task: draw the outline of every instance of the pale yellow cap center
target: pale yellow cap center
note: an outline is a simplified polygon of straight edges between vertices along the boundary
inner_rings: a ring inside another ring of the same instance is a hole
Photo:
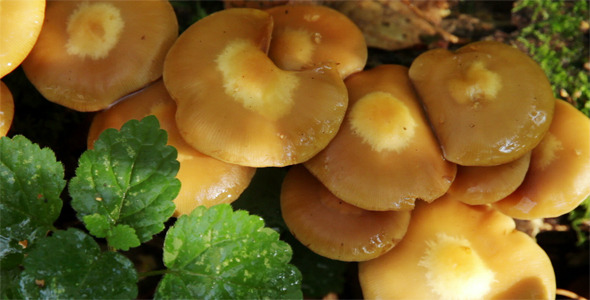
[[[432,290],[436,294],[442,299],[482,299],[490,292],[492,283],[495,281],[494,276],[494,272],[488,268],[483,260],[467,239],[463,238],[449,236],[441,233],[436,235],[436,240],[427,241],[427,247],[418,265],[426,268],[426,278],[427,284]]]
[[[69,36],[66,46],[68,54],[78,56],[82,58],[88,57],[95,60],[107,57],[109,53],[117,44],[124,26],[124,22],[121,16],[119,9],[113,5],[108,3],[94,3],[82,2],[70,16],[67,25],[67,32]]]
[[[500,76],[496,73],[489,70],[482,61],[476,61],[469,65],[469,66],[461,78],[453,79],[449,81],[449,90],[453,98],[460,104],[468,104],[477,105],[484,101],[490,101],[495,99],[502,86]]]
[[[350,112],[350,120],[352,131],[360,137],[376,151],[399,151],[403,149],[408,145],[415,133],[416,122],[412,116],[407,106],[401,101],[389,93],[379,91],[370,93],[364,96],[355,103]]]
[[[299,84],[299,78],[293,73],[281,70],[275,66],[269,58],[258,47],[248,40],[239,39],[229,43],[217,58],[217,68],[222,74],[225,93],[248,109],[256,112],[272,120],[276,120],[288,113],[294,103],[293,96],[295,90]]]

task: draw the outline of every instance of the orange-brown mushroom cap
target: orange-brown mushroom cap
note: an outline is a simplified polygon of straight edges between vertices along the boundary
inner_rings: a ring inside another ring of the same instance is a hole
[[[406,67],[397,65],[383,65],[369,70],[353,74],[345,80],[349,94],[349,109],[339,132],[326,148],[304,164],[331,192],[341,199],[353,205],[370,210],[412,210],[415,199],[422,199],[429,202],[443,195],[448,189],[456,174],[456,165],[444,160],[440,147],[430,128],[408,78]]]
[[[2,0],[0,3],[0,78],[11,72],[20,65],[32,49],[41,31],[45,14],[46,0]]]
[[[174,216],[189,214],[195,207],[203,205],[209,207],[221,203],[230,203],[237,199],[249,184],[255,172],[254,168],[240,166],[226,163],[202,154],[187,144],[179,134],[175,121],[176,105],[169,95],[162,81],[158,81],[140,92],[136,93],[113,106],[97,114],[94,118],[88,136],[89,149],[101,132],[108,128],[114,128],[118,129],[127,121],[133,119],[140,119],[149,115],[154,115],[158,118],[161,128],[168,132],[168,144],[175,147],[178,152],[178,159],[180,166],[177,177],[181,182],[181,188],[177,197],[174,201],[176,208]]]
[[[142,2],[126,1],[48,1],[45,20],[41,33],[35,46],[23,64],[24,71],[29,79],[44,97],[48,100],[79,111],[97,111],[105,108],[120,98],[143,87],[161,77],[164,58],[168,50],[178,35],[178,26],[175,13],[168,0],[151,0]]]
[[[343,79],[354,72],[362,71],[366,63],[368,54],[367,46],[363,35],[359,28],[345,15],[334,9],[319,5],[281,5],[266,10],[273,16],[274,26],[269,52],[269,57],[283,70],[297,70],[308,69],[327,62],[334,62]]]
[[[311,174],[302,165],[295,165],[289,170],[283,182],[281,193],[281,212],[287,226],[294,236],[303,244],[311,250],[327,258],[344,261],[362,261],[375,258],[389,251],[403,238],[410,220],[410,212],[385,211],[381,212],[364,210],[346,203],[339,199],[331,193]]]
[[[495,166],[457,166],[457,174],[447,193],[451,195],[456,199],[466,204],[475,205],[489,204],[501,200],[513,192],[520,186],[524,179],[529,167],[531,158],[531,152],[529,152],[522,157],[512,162]]]
[[[422,202],[418,204],[412,214],[408,231],[400,243],[389,252],[378,258],[359,264],[359,278],[364,297],[368,299],[555,299],[556,286],[555,275],[550,259],[541,247],[525,233],[517,231],[513,219],[500,213],[489,206],[473,206],[465,204],[447,195],[429,204]]]
[[[348,103],[346,88],[335,67],[329,64],[305,71],[285,71],[278,68],[266,55],[273,26],[272,18],[267,12],[246,8],[235,8],[216,12],[200,20],[185,30],[169,51],[164,64],[164,83],[178,106],[176,119],[180,132],[187,142],[203,153],[227,162],[256,167],[282,166],[295,164],[307,160],[326,146],[336,133],[342,121]]]
[[[11,92],[4,82],[0,81],[0,136],[5,136],[11,127],[14,115],[14,100]]]
[[[538,146],[533,149],[531,160],[531,164],[523,182],[516,191],[505,198],[493,204],[496,209],[514,218],[521,219],[528,219],[556,217],[569,212],[574,209],[590,195],[590,119],[565,101],[557,100],[554,118],[549,131]]]
[[[554,108],[554,99],[551,86],[544,72],[539,65],[524,53],[513,47],[497,42],[484,41],[468,44],[453,53],[445,49],[438,49],[427,51],[416,58],[410,67],[409,75],[422,101],[433,129],[439,140],[446,159],[461,165],[474,166],[484,166],[504,164],[514,160],[529,152],[540,142],[550,125]]]

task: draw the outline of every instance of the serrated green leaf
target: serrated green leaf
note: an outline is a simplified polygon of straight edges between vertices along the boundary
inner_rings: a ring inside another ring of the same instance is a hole
[[[292,254],[290,246],[279,239],[278,233],[269,228],[264,227],[264,221],[259,217],[250,215],[245,211],[234,211],[229,204],[221,204],[210,208],[198,207],[191,214],[180,217],[167,233],[164,245],[164,262],[170,272],[166,274],[158,286],[155,297],[160,299],[179,298],[217,299],[288,298],[301,298],[301,275],[295,267],[289,264]]]
[[[89,230],[90,234],[100,238],[105,238],[108,234],[109,230],[111,227],[108,219],[106,216],[96,213],[91,215],[87,215],[82,218],[84,222]]]
[[[125,251],[132,247],[136,247],[140,245],[140,240],[136,238],[135,230],[131,227],[127,225],[123,225],[119,224],[112,228],[109,232],[106,238],[107,238],[108,244],[117,249],[120,249]]]
[[[24,260],[24,269],[20,278],[20,292],[27,298],[38,298],[55,299],[59,298],[82,299],[134,299],[137,295],[137,274],[131,261],[121,254],[114,252],[101,252],[99,246],[92,237],[77,229],[71,228],[66,231],[56,231],[52,236],[40,239]]]
[[[120,130],[108,129],[104,131],[94,145],[94,149],[86,151],[80,158],[75,177],[70,181],[69,190],[72,199],[72,205],[91,233],[106,236],[113,233],[113,228],[119,225],[127,225],[135,231],[126,230],[128,240],[144,242],[151,239],[153,235],[163,230],[165,221],[170,218],[174,210],[173,200],[177,195],[181,184],[175,177],[179,167],[176,149],[166,145],[167,133],[159,128],[158,120],[153,116],[149,116],[140,121],[132,120],[126,123]],[[110,246],[117,247],[109,242],[127,247],[135,243],[121,243],[124,237],[119,229],[116,239],[108,239]],[[85,216],[99,214],[105,218],[98,220],[96,216],[89,219]],[[105,231],[104,220],[108,221],[109,228]]]
[[[237,200],[230,204],[236,209],[244,209],[253,214],[261,216],[269,227],[280,233],[283,240],[287,242],[293,249],[293,257],[290,263],[297,267],[302,275],[302,291],[306,296],[314,298],[321,298],[327,294],[334,292],[338,293],[343,291],[345,280],[345,274],[350,267],[350,263],[328,259],[313,252],[296,240],[289,231],[281,216],[280,203],[280,189],[284,178],[287,172],[288,168],[260,168],[256,173],[250,185]]]
[[[4,260],[10,257],[12,262],[18,256],[22,256],[23,250],[38,238],[44,236],[46,232],[53,228],[53,224],[59,216],[62,206],[60,195],[65,186],[64,169],[61,163],[57,162],[54,152],[47,148],[42,149],[23,136],[16,136],[11,139],[7,137],[0,138],[0,218],[2,224],[0,231],[0,260],[3,267],[9,266]]]

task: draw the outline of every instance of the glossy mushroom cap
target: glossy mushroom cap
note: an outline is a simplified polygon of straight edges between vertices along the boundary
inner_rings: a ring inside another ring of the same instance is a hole
[[[46,0],[4,0],[0,2],[0,78],[11,72],[20,65],[27,56],[33,47],[41,31],[45,14]]]
[[[368,299],[555,299],[556,285],[554,272],[550,259],[540,246],[525,233],[517,231],[513,219],[502,214],[488,206],[473,206],[462,203],[447,195],[429,204],[422,202],[418,204],[413,212],[408,230],[402,241],[389,252],[378,258],[359,264],[359,278],[364,297]]]
[[[343,119],[348,100],[345,86],[337,70],[332,64],[321,65],[311,70],[299,71],[285,71],[278,68],[267,55],[273,24],[271,15],[261,10],[245,8],[236,8],[216,12],[200,20],[188,28],[173,45],[166,58],[164,68],[164,83],[178,106],[176,119],[180,132],[187,142],[203,153],[227,162],[255,167],[283,166],[297,164],[310,158],[326,146],[336,133]]]
[[[590,195],[590,119],[565,101],[557,100],[554,118],[549,131],[538,146],[532,151],[531,164],[529,170],[522,184],[516,191],[500,201],[494,203],[494,207],[500,211],[514,218],[521,219],[549,218],[560,216],[573,210]]]
[[[516,190],[523,181],[530,165],[531,155],[531,151],[522,157],[512,162],[495,166],[457,166],[457,174],[447,193],[451,195],[456,199],[466,204],[475,205],[489,204],[501,200]]]
[[[143,87],[161,77],[164,58],[168,50],[178,35],[178,26],[175,14],[170,3],[165,0],[152,0],[139,3],[131,1],[48,1],[45,21],[42,31],[35,46],[23,64],[24,71],[29,79],[44,97],[48,100],[79,111],[97,111],[107,107],[120,98]]]
[[[269,56],[282,70],[296,70],[309,69],[327,62],[331,62],[337,67],[343,79],[354,72],[362,71],[366,63],[368,54],[367,46],[363,35],[359,28],[347,17],[338,11],[321,5],[281,5],[267,10],[273,18],[274,26],[269,52]]]
[[[12,124],[13,119],[14,115],[14,100],[12,94],[9,89],[4,82],[0,81],[0,136],[5,136],[8,132]]]
[[[281,193],[281,212],[286,224],[294,236],[303,244],[314,252],[327,258],[344,261],[362,261],[375,258],[389,251],[403,238],[410,220],[410,212],[399,212],[391,211],[381,212],[365,210],[351,205],[339,199],[331,193],[311,174],[301,165],[291,167],[283,182]]]
[[[551,86],[544,72],[536,62],[516,48],[497,42],[484,41],[468,44],[453,53],[445,49],[430,50],[417,57],[410,67],[409,75],[422,101],[431,124],[442,146],[445,158],[460,165],[473,166],[486,166],[504,164],[515,160],[533,149],[540,141],[548,129],[552,119],[554,107],[554,100]]]
[[[121,128],[124,123],[132,119],[141,119],[149,115],[154,115],[158,118],[161,128],[168,132],[168,144],[175,147],[178,152],[178,159],[180,166],[177,177],[181,182],[181,188],[177,197],[174,201],[176,208],[174,216],[188,214],[195,208],[202,205],[209,207],[221,203],[230,203],[237,199],[249,184],[256,169],[226,163],[202,154],[187,144],[179,134],[175,121],[176,106],[166,90],[162,81],[158,81],[143,90],[123,100],[110,108],[99,113],[94,118],[88,136],[88,144],[90,149],[101,132],[108,128]]]
[[[326,148],[304,164],[333,194],[350,204],[369,210],[412,210],[416,199],[422,199],[429,202],[443,195],[448,189],[456,174],[456,165],[444,160],[440,147],[426,120],[407,75],[407,68],[399,65],[382,65],[373,69],[353,74],[346,79],[349,95],[349,109],[339,132]]]

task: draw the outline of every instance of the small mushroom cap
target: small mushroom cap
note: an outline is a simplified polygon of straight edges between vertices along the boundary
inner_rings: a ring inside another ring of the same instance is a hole
[[[452,195],[456,199],[466,204],[475,205],[489,204],[501,200],[516,190],[523,181],[528,170],[531,158],[531,151],[522,157],[512,162],[495,166],[457,166],[457,174],[447,193]]]
[[[14,114],[14,100],[12,94],[9,89],[4,82],[0,81],[0,136],[5,136],[8,132],[11,126],[13,120]]]
[[[175,147],[178,152],[178,159],[180,166],[177,177],[181,182],[181,188],[177,197],[174,201],[176,208],[174,216],[188,214],[195,208],[202,205],[209,207],[221,203],[230,203],[237,199],[249,184],[255,172],[255,169],[226,163],[202,154],[187,144],[180,135],[176,126],[175,119],[176,106],[166,90],[162,81],[158,81],[145,89],[126,98],[112,107],[97,114],[94,118],[89,131],[88,142],[90,149],[101,132],[108,128],[121,128],[124,123],[132,119],[141,119],[149,115],[154,115],[158,118],[161,128],[168,132],[168,144]]]
[[[294,236],[303,244],[314,252],[327,258],[344,261],[362,261],[378,257],[390,250],[403,238],[410,220],[410,212],[399,212],[391,211],[381,212],[365,210],[351,205],[339,199],[331,193],[311,174],[302,165],[295,165],[289,170],[283,182],[281,193],[281,212],[286,224]]]
[[[326,148],[304,164],[333,194],[350,204],[369,210],[412,210],[416,199],[422,199],[429,202],[443,195],[448,189],[456,174],[456,165],[444,160],[440,147],[430,128],[408,78],[406,67],[397,65],[382,65],[373,69],[353,74],[346,79],[349,95],[349,109],[339,132]]]
[[[550,259],[541,247],[525,233],[516,230],[513,219],[500,213],[489,206],[473,206],[465,204],[447,195],[429,204],[420,201],[413,212],[408,230],[402,241],[389,252],[378,258],[359,264],[359,278],[364,298],[369,299],[555,299],[556,285],[554,272]]]
[[[529,170],[523,182],[516,191],[505,198],[493,204],[495,208],[509,216],[519,219],[529,219],[557,217],[573,210],[590,195],[590,119],[565,101],[557,100],[554,118],[549,131],[538,146],[533,149]]]
[[[178,106],[176,119],[180,132],[187,142],[203,153],[227,162],[254,167],[286,166],[299,163],[308,159],[324,148],[337,132],[345,113],[348,102],[346,88],[337,70],[331,65],[323,65],[311,70],[299,71],[285,71],[278,68],[266,55],[272,32],[272,17],[264,11],[246,8],[235,8],[216,12],[200,20],[185,30],[169,51],[164,66],[164,83]]]
[[[4,0],[0,2],[0,78],[11,72],[20,65],[27,56],[33,47],[41,31],[45,14],[46,0]]]
[[[266,10],[273,16],[274,26],[269,52],[269,56],[282,70],[296,70],[309,69],[326,62],[334,62],[343,79],[354,72],[361,71],[365,66],[368,54],[367,46],[363,34],[355,24],[343,14],[338,11],[328,7],[319,5],[281,5]]]
[[[409,75],[422,101],[433,129],[439,140],[444,152],[445,158],[460,165],[473,166],[486,166],[504,164],[515,160],[533,149],[540,141],[548,129],[552,119],[555,102],[550,84],[544,72],[536,62],[516,48],[497,42],[483,41],[469,44],[461,48],[454,53],[444,49],[430,50],[417,57],[410,67]]]
[[[45,22],[41,33],[35,46],[23,64],[24,71],[29,79],[44,97],[48,100],[78,111],[97,111],[107,107],[120,98],[145,86],[161,77],[164,58],[168,50],[178,35],[178,26],[175,13],[169,1],[163,0],[142,1],[141,5],[133,1],[50,1],[47,6]]]

